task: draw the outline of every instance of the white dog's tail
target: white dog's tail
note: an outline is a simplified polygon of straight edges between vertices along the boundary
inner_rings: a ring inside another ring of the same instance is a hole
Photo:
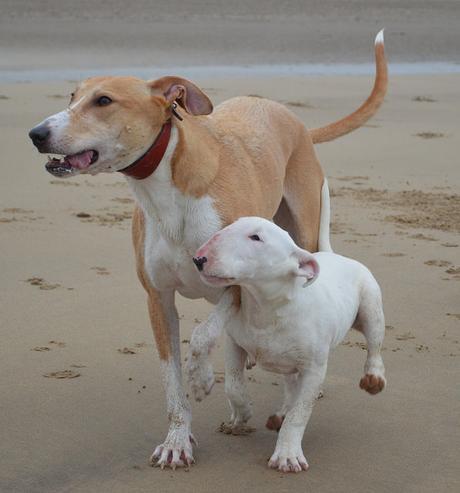
[[[321,191],[321,208],[320,219],[319,232],[318,247],[318,251],[326,251],[331,252],[333,251],[330,242],[330,197],[329,193],[328,182],[326,178],[324,179]]]
[[[375,39],[375,52],[376,74],[373,90],[368,98],[356,111],[345,117],[335,122],[320,128],[310,129],[309,132],[314,143],[328,142],[344,135],[362,126],[375,114],[382,103],[387,90],[388,80],[388,72],[387,63],[384,50],[383,28],[377,35]]]

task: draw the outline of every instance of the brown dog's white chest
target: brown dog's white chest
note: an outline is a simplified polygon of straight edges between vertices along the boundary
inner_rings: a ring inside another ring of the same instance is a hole
[[[197,198],[184,195],[173,183],[170,162],[177,140],[177,133],[173,131],[171,137],[171,141],[161,163],[153,174],[144,180],[128,179],[130,186],[144,214],[144,254],[145,270],[153,286],[159,290],[176,289],[183,295],[190,298],[204,297],[212,301],[218,299],[220,291],[206,286],[201,281],[192,260],[194,254],[198,247],[222,227],[222,222],[216,211],[213,199],[207,195]]]

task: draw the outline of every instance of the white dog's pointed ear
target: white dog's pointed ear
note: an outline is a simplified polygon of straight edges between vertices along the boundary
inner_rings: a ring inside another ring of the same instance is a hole
[[[313,255],[305,250],[299,249],[295,252],[295,256],[298,263],[295,273],[296,275],[301,277],[305,277],[306,281],[303,285],[304,288],[314,282],[319,274],[319,265]]]

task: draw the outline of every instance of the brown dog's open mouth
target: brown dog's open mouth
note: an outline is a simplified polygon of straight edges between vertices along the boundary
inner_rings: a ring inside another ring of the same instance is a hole
[[[61,159],[53,157],[54,158],[49,157],[49,159],[45,166],[48,172],[57,177],[61,177],[73,175],[77,170],[81,171],[86,169],[97,161],[99,156],[97,151],[93,150],[88,150],[72,155],[67,155]]]

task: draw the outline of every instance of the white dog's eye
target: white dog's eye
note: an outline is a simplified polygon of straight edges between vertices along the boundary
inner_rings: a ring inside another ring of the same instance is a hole
[[[258,236],[260,235],[255,234],[254,235],[250,235],[249,238],[254,241],[262,241],[260,237]]]

